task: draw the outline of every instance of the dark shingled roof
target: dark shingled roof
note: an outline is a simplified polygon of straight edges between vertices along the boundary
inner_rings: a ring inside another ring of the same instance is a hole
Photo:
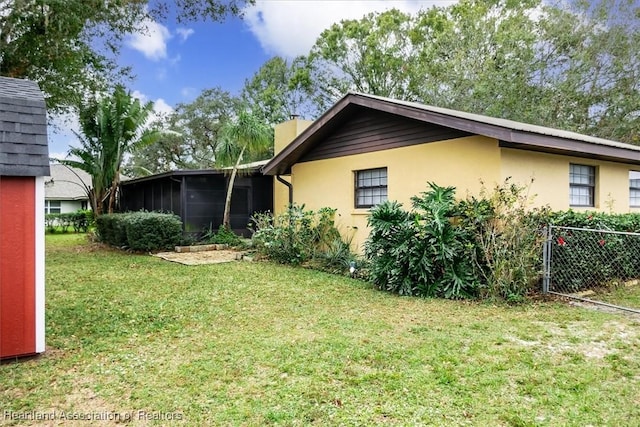
[[[31,81],[5,77],[0,77],[0,176],[46,176],[50,174],[49,163],[46,110],[44,97],[37,84]]]

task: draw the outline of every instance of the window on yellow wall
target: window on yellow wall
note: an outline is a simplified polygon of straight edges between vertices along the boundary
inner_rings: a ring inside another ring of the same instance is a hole
[[[636,207],[640,207],[640,171],[629,171],[629,186],[630,202],[630,206]]]
[[[387,168],[378,168],[374,169],[361,170],[355,172],[355,208],[369,208],[387,200]]]
[[[570,206],[580,206],[591,207],[595,206],[595,167],[588,165],[570,164]]]

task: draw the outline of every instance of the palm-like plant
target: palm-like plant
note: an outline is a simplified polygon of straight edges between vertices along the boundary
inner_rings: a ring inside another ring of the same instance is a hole
[[[137,148],[158,141],[161,132],[155,130],[143,129],[154,105],[150,102],[142,104],[139,99],[134,98],[121,86],[117,86],[112,95],[90,103],[80,109],[80,133],[76,133],[81,145],[69,150],[69,154],[79,160],[63,160],[62,163],[85,171],[92,177],[92,188],[90,194],[90,202],[95,215],[100,215],[108,197],[108,212],[112,214],[120,179],[120,172],[124,156]]]
[[[234,119],[227,122],[224,126],[222,132],[222,140],[218,147],[217,160],[221,165],[232,165],[232,170],[227,189],[223,219],[223,226],[230,230],[230,210],[233,188],[239,167],[245,156],[255,158],[267,154],[273,143],[273,132],[272,128],[263,123],[255,115],[245,110],[239,113]]]

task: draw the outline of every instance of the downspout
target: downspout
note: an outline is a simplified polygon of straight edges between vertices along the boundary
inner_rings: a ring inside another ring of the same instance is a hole
[[[280,175],[276,175],[276,179],[281,183],[288,187],[288,192],[289,206],[290,208],[293,204],[293,187],[291,183],[283,179]]]

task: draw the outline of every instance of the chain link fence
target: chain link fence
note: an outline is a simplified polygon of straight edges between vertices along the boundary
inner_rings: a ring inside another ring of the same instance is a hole
[[[630,233],[567,227],[550,226],[547,230],[547,240],[544,249],[544,271],[543,292],[551,293],[584,300],[640,313],[640,233]]]

